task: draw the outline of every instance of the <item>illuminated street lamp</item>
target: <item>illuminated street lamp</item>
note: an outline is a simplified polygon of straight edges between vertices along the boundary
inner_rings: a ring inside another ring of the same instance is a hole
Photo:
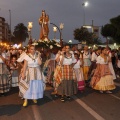
[[[69,40],[68,43],[71,44],[72,44],[72,40]]]
[[[87,7],[89,3],[87,1],[82,4],[82,5],[86,7]]]
[[[32,39],[31,30],[33,26],[33,22],[28,22],[28,27],[29,39],[29,44],[32,44]]]
[[[62,31],[64,27],[64,23],[60,23],[60,27],[59,25],[60,29],[60,42],[61,46],[63,46],[63,42],[62,35]]]
[[[85,9],[84,8],[88,6],[89,4],[87,1],[83,3],[82,4],[84,13],[84,16],[83,25],[85,25]]]
[[[54,35],[54,40],[56,40],[56,37],[57,27],[53,27]]]
[[[62,31],[64,27],[64,23],[60,23],[60,27],[59,25],[61,31],[60,40],[62,40]]]
[[[117,44],[115,42],[114,45],[114,49],[116,49]]]
[[[68,42],[70,45],[71,48],[72,46],[72,40],[69,40]]]

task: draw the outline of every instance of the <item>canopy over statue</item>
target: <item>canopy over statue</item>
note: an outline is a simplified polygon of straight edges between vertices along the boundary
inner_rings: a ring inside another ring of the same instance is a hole
[[[48,25],[49,21],[49,15],[46,14],[45,10],[42,10],[42,14],[39,19],[40,29],[40,39],[43,40],[47,38],[48,40],[49,29]]]

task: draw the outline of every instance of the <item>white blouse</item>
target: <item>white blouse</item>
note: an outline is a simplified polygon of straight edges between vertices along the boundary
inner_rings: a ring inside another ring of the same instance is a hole
[[[87,59],[85,58],[90,59],[91,59],[91,55],[88,51],[87,53],[83,52],[84,53],[80,55],[80,58]]]
[[[71,64],[76,62],[76,59],[74,57],[68,58],[64,57],[63,64],[64,65],[71,65]],[[62,56],[60,56],[60,61],[62,58]]]
[[[108,64],[108,59],[107,57],[107,62],[106,62],[103,60],[105,59],[100,56],[97,57],[97,62],[95,63],[100,64]]]
[[[1,56],[4,58],[6,58],[6,53],[2,53]],[[0,57],[0,63],[4,63],[4,62]]]
[[[91,57],[91,61],[96,61],[98,56],[97,56],[95,52],[93,52]]]
[[[73,68],[80,68],[81,62],[79,59],[76,64],[75,64]]]
[[[26,53],[24,51],[17,60],[17,62],[23,62],[26,55]]]
[[[39,66],[38,61],[38,57],[34,60],[27,55],[23,58],[28,62],[28,67],[38,67]]]

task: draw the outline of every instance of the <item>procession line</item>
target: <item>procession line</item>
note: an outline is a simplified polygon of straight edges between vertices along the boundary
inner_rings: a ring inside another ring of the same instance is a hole
[[[71,97],[80,105],[87,111],[97,120],[106,120],[104,118],[97,113],[91,108],[81,100],[79,99],[75,96]]]
[[[32,107],[34,118],[36,120],[43,120],[41,116],[40,117],[40,113],[37,105],[33,105]]]

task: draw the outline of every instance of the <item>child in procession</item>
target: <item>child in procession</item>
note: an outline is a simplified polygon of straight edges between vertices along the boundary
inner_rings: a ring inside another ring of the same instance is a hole
[[[83,74],[83,70],[81,66],[82,63],[81,62],[79,58],[79,56],[76,52],[74,55],[74,57],[76,60],[76,62],[73,68],[74,68],[75,73],[77,80],[78,84],[77,82],[78,88],[78,90],[82,92],[83,92],[83,91],[85,87],[84,77]]]

